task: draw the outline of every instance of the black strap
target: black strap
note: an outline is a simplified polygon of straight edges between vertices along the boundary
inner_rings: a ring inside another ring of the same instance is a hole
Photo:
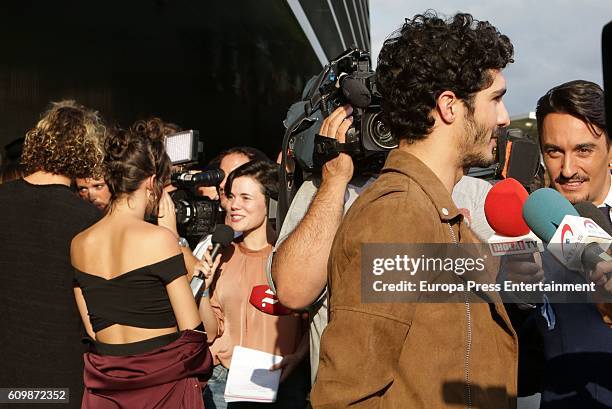
[[[337,157],[341,153],[346,153],[352,156],[354,156],[360,153],[360,144],[358,141],[347,143],[340,143],[334,138],[330,138],[316,133],[314,144],[313,161],[316,166],[320,167],[328,161]]]
[[[610,218],[610,211],[611,207],[609,205],[605,204],[603,206],[599,207],[600,210],[608,221],[612,223],[612,221]]]

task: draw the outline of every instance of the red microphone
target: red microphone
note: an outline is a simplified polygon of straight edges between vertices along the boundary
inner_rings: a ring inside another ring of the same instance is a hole
[[[290,314],[293,311],[283,305],[282,305],[274,293],[268,285],[253,286],[249,301],[255,308],[267,314],[277,316]]]
[[[484,209],[487,222],[496,233],[488,241],[491,252],[496,256],[516,254],[526,254],[544,251],[543,243],[536,235],[531,232],[522,215],[522,208],[529,195],[525,188],[516,180],[512,178],[507,178],[493,186],[485,199]]]

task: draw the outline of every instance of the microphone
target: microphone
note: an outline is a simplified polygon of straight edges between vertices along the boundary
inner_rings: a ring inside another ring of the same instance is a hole
[[[231,243],[234,237],[234,232],[232,228],[223,224],[217,224],[214,229],[211,240],[213,245],[213,249],[211,253],[211,259],[214,260],[220,251]],[[190,286],[193,294],[197,301],[202,295],[202,290],[205,280],[201,272],[198,276],[193,276],[190,282]]]
[[[590,202],[580,202],[573,206],[582,217],[590,219],[593,221],[609,235],[612,236],[612,226],[608,218],[604,216],[600,209]],[[601,245],[602,244],[590,243],[586,245],[581,258],[588,271],[593,270],[598,261],[612,261],[612,257],[610,257]]]
[[[219,185],[225,176],[223,170],[217,168],[195,173],[190,172],[178,173],[171,174],[171,183],[178,188],[186,188],[198,186],[214,186]]]
[[[226,247],[233,241],[234,237],[234,232],[232,228],[224,224],[217,224],[213,232],[211,240],[213,245],[213,248],[211,252],[211,259],[214,260],[221,249]]]
[[[488,223],[496,233],[487,240],[492,255],[497,256],[524,254],[544,251],[543,242],[531,231],[523,218],[522,211],[523,205],[528,197],[528,192],[518,181],[512,178],[507,178],[494,185],[486,196],[484,205],[485,217]]]
[[[598,262],[612,260],[605,252],[612,242],[612,236],[599,226],[590,218],[581,217],[568,200],[555,190],[548,188],[543,188],[532,193],[523,206],[523,215],[528,225],[538,237],[548,244],[547,248],[555,258],[570,270],[585,273],[590,272]]]
[[[592,202],[586,201],[575,203],[574,207],[577,211],[581,217],[589,218],[595,222],[599,226],[612,236],[612,225],[610,222],[609,217],[606,217],[602,212],[602,208],[597,208]]]
[[[549,188],[544,188],[534,191],[528,198],[523,207],[523,217],[527,224],[536,235],[546,243],[550,243],[557,229],[561,224],[563,219],[566,215],[579,216],[578,212],[574,208],[569,201],[556,190]]]
[[[362,108],[367,108],[371,102],[371,93],[365,84],[360,80],[346,73],[341,73],[338,78],[337,86],[341,88],[342,92],[348,103],[355,107]]]

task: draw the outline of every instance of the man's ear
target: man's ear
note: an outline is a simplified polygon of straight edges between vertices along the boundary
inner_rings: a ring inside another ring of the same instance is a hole
[[[457,116],[459,103],[459,100],[453,92],[448,90],[441,93],[438,97],[436,101],[436,108],[440,117],[445,123],[450,124],[454,122]]]

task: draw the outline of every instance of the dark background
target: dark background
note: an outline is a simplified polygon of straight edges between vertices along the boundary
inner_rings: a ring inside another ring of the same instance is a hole
[[[49,102],[69,98],[97,110],[109,122],[126,126],[138,119],[156,116],[187,129],[198,129],[205,148],[206,161],[224,148],[239,145],[250,145],[261,149],[274,159],[279,150],[284,129],[282,123],[288,106],[298,98],[306,81],[322,68],[285,0],[242,0],[235,2],[174,0],[44,1],[9,0],[0,2],[2,21],[0,28],[0,147],[21,136],[34,125]]]

